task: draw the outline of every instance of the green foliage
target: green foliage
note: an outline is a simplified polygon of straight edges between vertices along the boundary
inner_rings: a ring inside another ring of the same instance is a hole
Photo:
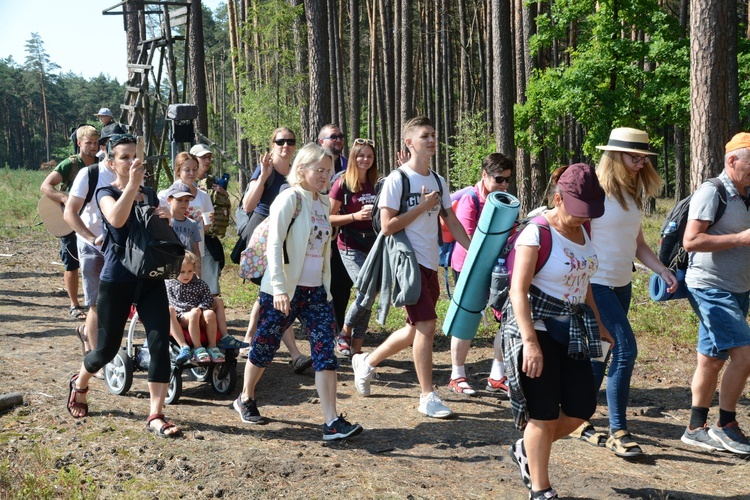
[[[0,239],[4,240],[17,237],[20,228],[31,228],[42,231],[41,226],[35,229],[34,225],[37,219],[37,204],[41,194],[39,187],[49,172],[16,169],[12,170],[7,167],[0,169],[0,211],[3,215],[0,225]]]
[[[481,164],[484,158],[495,151],[494,140],[487,128],[487,124],[483,111],[473,113],[465,113],[458,123],[456,135],[452,137],[454,144],[444,143],[452,162],[452,167],[449,173],[449,186],[452,191],[466,186],[475,184],[481,177]]]

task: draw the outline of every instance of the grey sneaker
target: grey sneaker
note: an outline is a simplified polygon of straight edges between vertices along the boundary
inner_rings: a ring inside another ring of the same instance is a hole
[[[513,461],[519,468],[520,476],[525,486],[531,491],[531,486],[532,486],[530,473],[528,465],[528,461],[523,442],[523,437],[511,446],[510,451],[510,456]]]
[[[354,375],[355,385],[356,389],[362,396],[370,396],[370,384],[376,369],[372,367],[366,362],[369,355],[369,353],[363,354],[355,354],[352,358],[352,367]]]
[[[686,429],[681,438],[681,441],[686,444],[712,451],[724,451],[724,446],[719,442],[711,437],[708,432],[708,429],[705,425],[694,430]]]
[[[712,438],[721,443],[724,448],[729,451],[738,454],[750,454],[750,442],[739,427],[736,421],[728,424],[723,427],[716,425],[712,426],[708,431],[708,435]]]
[[[420,397],[420,403],[418,409],[419,412],[434,418],[447,418],[453,415],[452,410],[446,406],[440,397],[433,391],[426,395]]]
[[[263,419],[258,410],[256,400],[252,399],[246,402],[242,401],[242,396],[240,395],[233,403],[233,407],[240,415],[242,422],[250,424],[258,424],[263,423]]]

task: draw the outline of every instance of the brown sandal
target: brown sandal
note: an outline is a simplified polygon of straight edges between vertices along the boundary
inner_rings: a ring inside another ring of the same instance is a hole
[[[84,324],[78,325],[75,330],[78,337],[82,344],[82,352],[85,357],[92,349],[87,349],[88,339],[86,332],[86,326],[84,322]]]
[[[75,401],[75,394],[85,394],[89,391],[89,387],[82,389],[76,388],[76,382],[79,376],[77,373],[76,375],[72,376],[69,382],[69,396],[68,401],[66,406],[69,413],[75,418],[82,418],[88,416],[88,403],[80,403]],[[73,414],[72,409],[75,408],[79,408],[84,410],[83,414],[79,416]]]
[[[176,433],[167,434],[166,430],[173,428],[177,428],[177,426],[167,420],[162,413],[157,413],[149,416],[146,423],[146,428],[148,432],[153,433],[158,437],[167,438],[173,438],[177,437],[181,435],[181,431],[178,429]],[[161,420],[165,423],[158,429],[156,429],[150,426],[150,423],[155,420]]]

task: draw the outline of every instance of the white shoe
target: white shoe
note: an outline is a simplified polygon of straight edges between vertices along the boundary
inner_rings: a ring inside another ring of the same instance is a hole
[[[370,384],[376,369],[367,364],[368,353],[352,355],[352,365],[356,390],[363,396],[370,396]]]
[[[453,415],[452,410],[446,406],[440,397],[433,391],[426,395],[420,397],[420,403],[418,409],[419,412],[430,417],[439,418],[447,418]]]

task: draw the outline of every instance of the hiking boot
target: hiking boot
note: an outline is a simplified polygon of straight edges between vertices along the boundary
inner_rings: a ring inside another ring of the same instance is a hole
[[[347,356],[351,356],[351,346],[350,348],[351,341],[351,337],[340,334],[336,340],[336,348],[338,352],[342,355]]]
[[[525,486],[531,491],[531,478],[528,466],[528,462],[523,441],[523,437],[511,446],[510,451],[510,456],[513,461],[519,468],[520,476]]]
[[[258,410],[256,400],[250,399],[246,402],[242,401],[242,396],[240,395],[233,403],[233,407],[240,415],[241,420],[245,423],[252,424],[258,424],[263,423],[263,419]]]
[[[346,438],[355,436],[361,433],[363,429],[360,424],[351,424],[345,419],[343,414],[340,414],[339,416],[330,426],[326,424],[323,425],[323,440],[327,441],[344,439]]]
[[[295,374],[300,374],[313,365],[313,361],[311,357],[303,355],[301,355],[292,361],[292,369]]]
[[[681,441],[689,445],[695,446],[712,451],[724,451],[724,447],[722,443],[712,438],[708,433],[708,429],[705,425],[694,430],[687,428],[681,437]]]
[[[714,425],[708,431],[708,435],[712,438],[721,443],[724,448],[729,451],[738,454],[750,454],[750,442],[739,427],[737,422],[735,421],[721,427]]]
[[[369,353],[364,354],[355,354],[352,358],[352,366],[356,390],[363,396],[370,396],[370,384],[376,369],[372,367],[366,362],[369,355]]]
[[[419,412],[433,418],[447,418],[453,415],[452,410],[444,404],[443,400],[433,391],[426,395],[420,397],[420,403],[418,409]]]
[[[541,491],[536,491],[530,490],[529,495],[529,500],[540,500],[555,499],[559,498],[557,492],[551,487]]]
[[[506,376],[504,376],[499,380],[493,379],[488,377],[487,382],[486,390],[490,392],[499,392],[503,393],[507,397],[509,394],[509,388],[507,384],[508,381]]]

